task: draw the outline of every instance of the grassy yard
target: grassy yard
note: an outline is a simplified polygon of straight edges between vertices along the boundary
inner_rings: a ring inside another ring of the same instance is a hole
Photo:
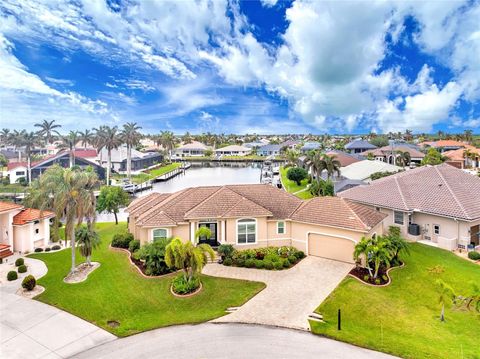
[[[171,276],[159,279],[143,278],[129,262],[126,254],[110,250],[108,247],[114,232],[125,230],[125,224],[101,223],[97,225],[102,241],[101,247],[95,251],[92,260],[102,263],[100,267],[91,274],[85,282],[74,284],[63,283],[64,276],[69,272],[71,250],[65,250],[55,253],[35,253],[30,257],[42,260],[48,265],[48,274],[38,281],[47,290],[36,299],[60,308],[91,322],[119,336],[125,336],[160,327],[178,324],[203,322],[224,315],[226,308],[241,305],[265,287],[262,283],[202,276],[203,289],[201,293],[189,298],[176,298],[169,291]],[[116,328],[112,328],[106,323],[112,320],[118,321],[120,325]],[[84,261],[78,255],[78,262]]]
[[[152,178],[160,176],[171,171],[180,167],[181,167],[182,164],[178,162],[174,162],[174,163],[169,164],[149,171],[149,174]]]
[[[23,186],[18,184],[9,184],[7,185],[0,185],[0,193],[23,193],[27,191],[28,191],[28,187]]]
[[[284,186],[288,193],[293,193],[305,190],[305,191],[296,194],[298,198],[305,199],[309,199],[313,197],[309,191],[304,189],[308,186],[308,180],[306,179],[301,182],[301,185],[296,185],[298,184],[293,181],[292,181],[287,178],[287,174],[288,168],[282,167],[280,169],[280,174],[283,186]]]
[[[406,258],[406,267],[391,271],[392,285],[382,288],[376,288],[365,285],[348,276],[319,307],[316,312],[323,314],[326,324],[312,323],[312,332],[365,347],[389,353],[406,358],[480,358],[478,339],[480,327],[480,314],[457,307],[446,308],[446,322],[439,321],[440,308],[434,281],[441,279],[451,286],[458,294],[468,295],[471,291],[471,282],[480,283],[480,266],[470,263],[446,251],[419,244],[412,244],[411,255]],[[342,312],[342,331],[337,330],[337,312],[340,308]]]

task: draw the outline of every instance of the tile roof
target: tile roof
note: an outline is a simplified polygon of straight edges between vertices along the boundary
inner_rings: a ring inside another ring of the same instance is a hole
[[[330,156],[335,156],[335,159],[339,161],[341,165],[341,167],[344,167],[356,162],[360,162],[358,161],[362,160],[350,154],[340,151],[332,150],[334,151],[329,151],[325,153]]]
[[[24,207],[21,205],[19,205],[12,202],[6,202],[0,201],[0,213],[17,209],[21,209]]]
[[[464,142],[453,140],[439,140],[437,141],[428,141],[420,143],[419,145],[424,146],[429,146],[438,148],[445,147],[465,147],[468,145]]]
[[[403,172],[374,181],[370,185],[357,187],[341,192],[339,196],[361,203],[405,211],[414,211],[461,219],[470,221],[480,219],[480,178],[446,164],[434,166],[425,166]]]
[[[460,148],[460,149],[443,152],[443,156],[444,156],[451,160],[456,161],[463,161],[465,160],[464,155],[465,151],[468,149],[470,152],[475,153],[480,156],[480,149],[478,149],[472,146],[467,145],[465,148]]]
[[[367,141],[363,140],[354,140],[345,145],[345,149],[373,149],[378,148],[374,145],[373,145]]]
[[[248,152],[252,150],[251,148],[243,146],[235,145],[230,145],[228,146],[216,149],[215,152]]]
[[[97,156],[97,150],[95,149],[75,149],[74,152],[74,156],[80,158],[96,158]]]
[[[304,202],[293,214],[291,219],[295,221],[338,227],[361,231],[368,231],[383,220],[387,215],[367,207],[349,201],[339,197],[317,197]]]
[[[353,180],[365,180],[369,179],[372,174],[378,172],[397,172],[402,170],[402,168],[382,161],[374,160],[365,160],[353,163],[341,169],[341,176]]]
[[[25,209],[24,209],[13,217],[13,224],[16,225],[23,225],[36,220],[39,220],[47,218],[55,216],[54,215],[54,213],[50,211],[43,210],[43,211],[36,209],[31,208],[27,208]]]
[[[393,151],[396,152],[400,151],[404,152],[408,152],[410,154],[411,158],[424,158],[425,154],[417,149],[409,145],[405,144],[394,144],[393,147]],[[392,146],[388,145],[390,146],[386,146],[372,150],[369,150],[361,153],[361,155],[366,156],[370,153],[371,153],[375,156],[387,156],[391,154],[392,150]]]

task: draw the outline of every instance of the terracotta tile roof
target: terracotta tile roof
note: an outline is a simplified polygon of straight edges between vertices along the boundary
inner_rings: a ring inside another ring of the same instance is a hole
[[[359,186],[342,192],[337,195],[360,203],[406,211],[414,211],[456,218],[470,221],[480,219],[480,178],[446,164],[434,166],[424,166],[377,180],[366,186]]]
[[[453,140],[439,140],[437,141],[428,141],[420,143],[419,145],[424,146],[429,146],[438,148],[445,147],[465,147],[468,145],[464,142]]]
[[[97,156],[97,151],[94,149],[75,149],[74,153],[75,157],[82,158],[96,158]]]
[[[44,210],[44,211],[39,210],[37,209],[27,208],[25,209],[24,209],[19,213],[13,217],[13,224],[16,225],[23,225],[36,220],[39,220],[55,216],[53,212]]]
[[[422,152],[412,147],[405,145],[400,145],[396,144],[393,148],[393,151],[396,152],[400,151],[404,152],[408,152],[410,154],[411,158],[424,158],[425,154]],[[392,146],[385,146],[383,147],[372,150],[369,150],[361,153],[362,156],[368,156],[369,152],[375,156],[381,156],[390,155],[392,151]]]
[[[21,205],[19,205],[12,202],[6,202],[0,201],[0,213],[17,209],[21,209],[24,207]]]
[[[478,149],[472,146],[467,145],[465,148],[461,148],[456,150],[452,150],[444,152],[443,153],[444,156],[449,158],[450,160],[457,161],[464,161],[464,154],[467,149],[471,151],[470,152],[478,154],[480,157],[480,149]]]
[[[339,161],[341,165],[341,167],[344,167],[356,162],[360,161],[360,159],[347,153],[340,151],[330,151],[326,153],[329,156],[335,156],[335,159]]]
[[[293,214],[291,220],[315,224],[346,228],[361,231],[368,231],[383,220],[387,215],[367,207],[349,201],[339,197],[316,197],[303,203]]]

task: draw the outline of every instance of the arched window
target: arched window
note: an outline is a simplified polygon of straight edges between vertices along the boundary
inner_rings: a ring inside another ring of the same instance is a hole
[[[168,237],[168,233],[167,229],[163,228],[158,228],[160,229],[154,229],[153,232],[153,242],[157,241],[155,240],[163,239]]]
[[[256,243],[256,219],[242,219],[237,221],[237,244],[251,244]]]

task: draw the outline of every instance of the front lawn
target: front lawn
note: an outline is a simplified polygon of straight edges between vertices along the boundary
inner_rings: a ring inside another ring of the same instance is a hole
[[[288,179],[287,176],[287,172],[289,168],[282,167],[280,169],[280,173],[282,184],[287,192],[294,194],[298,197],[302,199],[309,199],[313,197],[307,188],[308,184],[308,179],[302,180],[300,186],[295,182]]]
[[[480,329],[480,314],[460,308],[452,307],[446,309],[446,322],[439,321],[440,309],[435,283],[436,279],[441,279],[452,287],[457,294],[467,295],[472,291],[471,282],[480,283],[480,267],[464,260],[447,251],[419,244],[411,244],[411,256],[405,258],[406,266],[389,272],[393,282],[389,287],[378,288],[368,286],[359,282],[355,279],[347,277],[318,308],[317,312],[322,314],[326,323],[311,322],[312,332],[365,347],[407,358],[479,358],[478,334]],[[337,312],[340,308],[342,313],[342,331],[337,331]]]
[[[178,162],[174,162],[167,165],[163,166],[153,169],[148,172],[151,177],[152,178],[154,178],[163,175],[176,169],[180,167],[181,167],[182,164]]]
[[[92,260],[102,263],[100,267],[90,274],[86,281],[78,284],[65,284],[63,279],[70,269],[70,249],[54,253],[34,253],[30,257],[43,260],[48,265],[48,274],[37,282],[46,288],[45,292],[35,299],[58,307],[93,323],[119,336],[125,336],[160,327],[179,324],[204,322],[226,314],[225,309],[229,307],[240,306],[265,287],[262,283],[212,277],[202,275],[203,291],[191,298],[175,298],[170,292],[171,275],[164,278],[143,278],[130,263],[126,253],[110,250],[108,247],[113,235],[120,231],[124,231],[126,227],[124,223],[117,226],[113,223],[101,223],[96,225],[102,240],[102,245],[93,253]],[[121,324],[115,328],[108,326],[107,321],[116,321]],[[83,262],[83,258],[78,256],[78,263]]]

